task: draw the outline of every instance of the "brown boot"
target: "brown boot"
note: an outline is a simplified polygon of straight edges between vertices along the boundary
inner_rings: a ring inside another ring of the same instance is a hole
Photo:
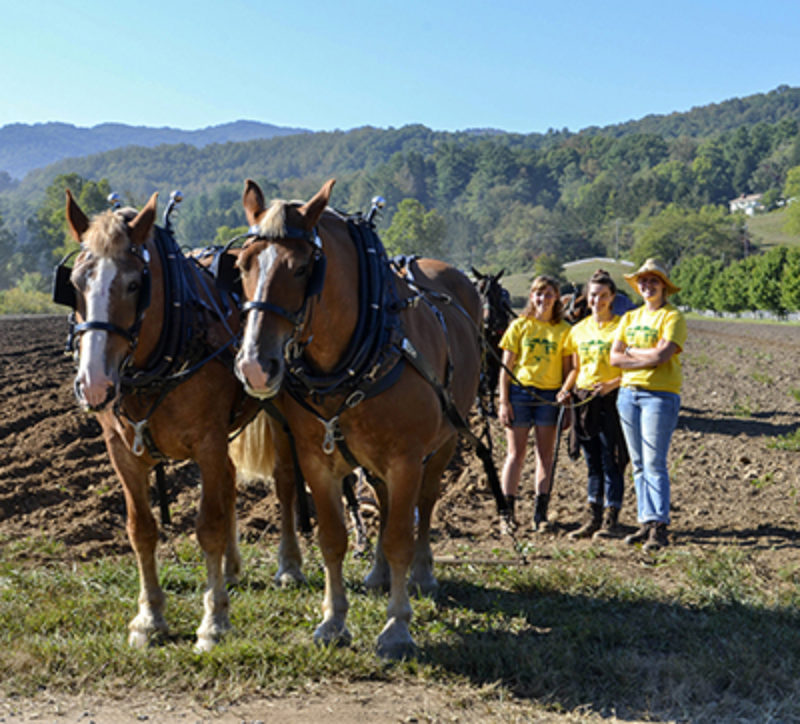
[[[516,497],[513,495],[505,495],[505,499],[507,507],[507,514],[501,517],[501,532],[505,535],[511,535],[517,530],[518,524],[515,515],[515,509]]]
[[[646,522],[640,526],[640,527],[636,532],[625,537],[624,540],[625,544],[631,545],[648,540],[651,528],[655,525],[653,522]]]
[[[535,500],[535,504],[533,524],[533,530],[537,532],[552,532],[554,529],[554,525],[548,521],[548,509],[550,497],[549,493],[536,494]]]
[[[589,503],[588,508],[588,520],[578,529],[569,533],[567,537],[574,540],[591,537],[594,533],[600,529],[601,525],[603,510],[602,505],[598,503]]]
[[[605,509],[601,527],[593,536],[594,539],[615,539],[622,537],[622,529],[618,521],[619,509],[615,507],[609,507]]]
[[[656,552],[669,545],[667,530],[667,524],[663,523],[654,523],[650,529],[648,538],[643,547],[643,551]]]

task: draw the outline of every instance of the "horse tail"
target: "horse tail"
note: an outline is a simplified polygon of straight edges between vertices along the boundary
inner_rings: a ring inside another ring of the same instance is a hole
[[[275,465],[275,456],[274,443],[270,423],[266,413],[262,410],[257,415],[229,445],[229,453],[236,469],[238,477],[245,480],[267,480],[272,478]]]

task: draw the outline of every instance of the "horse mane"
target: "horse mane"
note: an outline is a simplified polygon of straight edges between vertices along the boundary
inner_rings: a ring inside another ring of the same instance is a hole
[[[273,199],[258,224],[258,233],[260,237],[266,240],[275,240],[287,237],[287,212],[302,205],[305,202],[299,201],[288,201],[280,199]],[[331,207],[326,207],[323,214],[332,214],[338,218],[343,218],[341,214]]]
[[[121,209],[105,211],[93,217],[88,228],[81,238],[85,248],[96,256],[118,258],[127,253],[131,245],[128,227],[128,223],[135,218],[137,211],[129,206]]]

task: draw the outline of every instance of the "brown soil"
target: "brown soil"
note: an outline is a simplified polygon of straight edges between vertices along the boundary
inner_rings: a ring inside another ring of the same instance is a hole
[[[759,574],[779,584],[779,570],[797,566],[799,466],[796,452],[770,448],[769,442],[796,430],[800,419],[800,326],[692,320],[683,357],[685,380],[680,418],[670,452],[673,492],[671,543],[677,547],[712,547],[722,544],[746,547]],[[47,536],[66,544],[66,557],[76,561],[131,552],[124,531],[124,506],[121,489],[110,467],[97,422],[77,409],[71,390],[73,362],[61,353],[67,325],[63,317],[0,318],[0,541],[8,542],[33,536]],[[481,465],[470,451],[461,448],[446,474],[442,498],[435,512],[434,551],[441,566],[465,557],[480,558],[500,548],[515,556],[510,540],[501,536]],[[566,533],[577,527],[585,506],[585,469],[582,461],[570,461],[562,444],[550,511],[559,528],[548,544],[555,547],[592,545],[568,540]],[[245,539],[277,542],[277,503],[267,484],[253,483],[241,487],[238,504],[240,532]],[[196,507],[198,478],[193,463],[169,464],[167,471],[174,532],[192,532]],[[621,570],[642,565],[640,554],[622,545],[611,546],[606,559]],[[524,475],[518,517],[529,522],[533,511],[529,469]],[[635,498],[629,486],[621,520],[633,530],[635,523]],[[502,460],[502,431],[494,424],[495,459]],[[657,573],[669,585],[669,567]],[[374,513],[364,512],[374,531]],[[525,527],[522,540],[533,538]],[[545,545],[537,555],[549,555]]]

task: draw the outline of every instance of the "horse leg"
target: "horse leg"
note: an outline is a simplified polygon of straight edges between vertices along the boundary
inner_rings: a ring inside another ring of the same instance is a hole
[[[426,595],[434,593],[438,587],[438,583],[433,573],[433,556],[430,544],[430,531],[433,508],[439,497],[441,478],[456,448],[457,438],[454,436],[443,445],[427,463],[423,472],[423,480],[418,503],[419,517],[415,547],[409,579],[409,589],[417,590]]]
[[[196,651],[210,651],[214,646],[231,627],[229,616],[229,600],[223,568],[223,557],[229,552],[232,538],[236,536],[235,509],[235,471],[228,455],[226,437],[219,441],[207,437],[198,445],[195,460],[200,466],[203,488],[196,527],[197,539],[205,555],[207,574],[206,590],[204,596],[204,616],[197,630]]]
[[[412,612],[407,586],[407,575],[414,551],[413,511],[418,499],[422,472],[421,465],[404,461],[393,461],[387,483],[389,490],[388,515],[382,545],[391,573],[390,595],[387,610],[387,622],[378,638],[377,653],[381,658],[401,659],[414,654],[416,647],[408,629]]]
[[[123,484],[127,515],[126,530],[137,561],[140,583],[137,615],[130,621],[128,642],[130,646],[144,649],[155,635],[167,635],[168,629],[164,614],[165,595],[159,583],[155,554],[158,538],[158,529],[150,504],[147,465],[131,453],[116,433],[106,433],[106,443],[112,465]]]
[[[342,493],[340,481],[333,482],[330,478],[324,486],[312,486],[318,519],[318,540],[325,564],[325,592],[322,609],[323,619],[314,632],[313,638],[316,644],[345,646],[350,644],[352,637],[346,626],[346,619],[348,604],[345,592],[342,569],[343,560],[347,547],[347,532],[342,504]]]
[[[364,585],[369,590],[389,591],[391,576],[389,566],[383,550],[383,538],[385,529],[388,506],[388,492],[385,481],[371,475],[370,480],[373,485],[373,489],[378,499],[379,507],[379,530],[375,548],[372,568],[364,579]]]
[[[280,539],[278,553],[278,569],[273,580],[279,586],[294,586],[306,583],[306,579],[302,571],[302,555],[297,537],[295,515],[295,502],[297,493],[295,481],[295,472],[288,439],[281,433],[278,455],[278,461],[273,474],[276,490],[280,505]],[[277,447],[279,443],[277,433],[272,431]],[[304,489],[301,494],[306,494]]]

